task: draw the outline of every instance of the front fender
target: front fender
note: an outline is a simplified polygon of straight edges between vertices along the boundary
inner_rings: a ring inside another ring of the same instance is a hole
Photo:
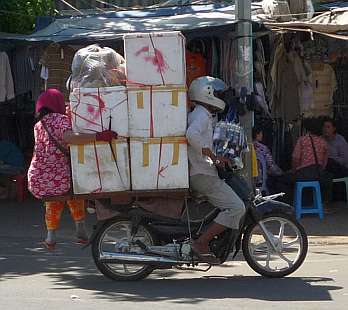
[[[293,207],[285,203],[273,200],[270,200],[259,203],[254,209],[253,207],[251,211],[253,217],[255,221],[259,221],[260,220],[264,217],[273,213],[281,213],[286,214],[291,216],[295,216],[295,211]]]

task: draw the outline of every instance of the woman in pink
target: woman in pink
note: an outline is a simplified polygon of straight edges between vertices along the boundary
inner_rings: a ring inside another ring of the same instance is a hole
[[[70,159],[68,149],[68,143],[73,144],[82,144],[92,142],[97,140],[106,141],[110,141],[118,135],[110,131],[94,134],[74,134],[71,130],[71,123],[69,118],[65,113],[65,105],[63,93],[55,89],[49,89],[39,96],[36,105],[36,115],[38,120],[34,127],[35,144],[32,161],[28,173],[28,187],[30,191],[36,198],[41,199],[48,197],[61,196],[69,192],[71,188]],[[56,231],[58,228],[62,212],[65,206],[65,201],[50,201],[45,203],[46,211],[45,217],[48,234],[43,244],[49,249],[54,249],[56,242]],[[79,242],[86,242],[88,238],[85,228],[85,209],[83,200],[66,200],[76,225],[76,236]]]
[[[318,164],[324,168],[326,167],[328,160],[328,146],[325,140],[321,136],[321,125],[318,120],[314,119],[306,119],[304,122],[304,126],[307,131],[306,135],[300,137],[297,142],[294,150],[292,156],[292,167],[295,174],[301,169],[314,165],[316,165],[315,153],[316,153]],[[314,154],[313,146],[314,145],[315,152]]]

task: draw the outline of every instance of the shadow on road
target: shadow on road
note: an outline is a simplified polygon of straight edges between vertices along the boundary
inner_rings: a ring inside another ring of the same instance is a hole
[[[52,289],[60,290],[79,289],[88,291],[98,299],[112,301],[125,301],[140,302],[167,301],[182,304],[197,304],[206,300],[216,300],[236,298],[242,298],[267,301],[328,301],[332,300],[330,292],[336,290],[342,289],[342,287],[336,286],[333,279],[320,277],[308,278],[292,277],[281,279],[267,279],[257,276],[210,276],[215,273],[213,269],[209,274],[189,272],[184,273],[184,279],[179,277],[180,272],[173,270],[156,271],[148,280],[136,282],[115,282],[107,279],[98,273],[90,256],[90,250],[81,252],[79,248],[68,243],[62,244],[60,249],[54,253],[47,253],[39,247],[28,246],[16,251],[16,240],[7,242],[8,248],[4,247],[3,240],[0,244],[0,281],[11,281],[20,277],[34,275],[44,275],[49,278],[53,285]],[[230,275],[237,271],[232,266],[230,270],[224,269]]]

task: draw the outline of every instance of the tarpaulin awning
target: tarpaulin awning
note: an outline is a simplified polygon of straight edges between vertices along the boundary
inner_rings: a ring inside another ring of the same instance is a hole
[[[300,21],[282,22],[282,23],[265,20],[263,22],[266,27],[275,30],[305,31],[306,32],[318,33],[339,39],[343,39],[348,40],[348,8],[346,9],[337,9],[327,12],[321,14],[309,20]]]
[[[127,11],[112,12],[100,14],[75,16],[62,18],[58,18],[47,27],[30,35],[19,35],[4,34],[0,35],[0,39],[29,41],[33,42],[48,41],[58,42],[82,40],[97,41],[101,40],[120,39],[125,33],[140,32],[172,31],[176,30],[186,32],[198,31],[204,33],[203,31],[210,31],[225,28],[231,26],[231,30],[236,21],[234,13],[235,5],[210,4],[212,5],[203,5],[163,8],[135,10]],[[260,4],[254,4],[253,9],[255,14],[260,8]],[[257,21],[256,16],[253,21]]]

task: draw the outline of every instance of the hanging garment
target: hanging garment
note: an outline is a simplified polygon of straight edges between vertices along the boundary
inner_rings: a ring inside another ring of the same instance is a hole
[[[0,102],[4,102],[4,101],[13,99],[15,97],[13,80],[12,75],[11,69],[8,56],[5,52],[0,52]]]
[[[311,63],[312,71],[312,82],[314,93],[314,103],[311,108],[311,112],[313,117],[324,116],[333,116],[333,95],[336,89],[337,85],[336,77],[335,72],[331,66],[327,64],[321,63]]]
[[[274,91],[273,98],[272,111],[274,118],[282,118],[285,122],[290,121],[290,122],[299,118],[300,114],[300,101],[299,86],[302,82],[298,77],[299,72],[295,65],[296,58],[295,54],[291,53],[285,53],[285,52],[280,55],[278,63],[277,68],[275,68],[273,81],[276,81]]]
[[[214,77],[218,78],[220,75],[219,66],[219,62],[220,60],[218,46],[215,39],[213,37],[212,42],[212,70],[211,75]]]
[[[306,14],[302,16],[303,15],[297,15],[297,14],[306,13],[307,11],[307,0],[287,0],[287,2],[288,2],[291,14],[295,14],[298,16],[293,16],[297,18],[303,17],[306,17]]]
[[[27,93],[31,93],[32,100],[36,100],[40,94],[41,90],[40,67],[39,63],[40,59],[40,56],[42,52],[42,48],[38,47],[26,47],[18,47],[14,50],[13,54],[13,58],[11,62],[11,66],[13,74],[15,90],[16,96],[23,95]]]
[[[237,61],[236,48],[237,40],[225,39],[224,39],[220,41],[220,51],[221,55],[220,60],[221,58],[220,65],[220,73],[222,77],[222,78],[229,87],[235,88],[237,84],[236,74],[237,70]]]
[[[268,105],[267,104],[264,89],[262,82],[257,81],[254,85],[255,95],[256,102],[261,109],[262,109],[265,116],[269,117],[271,116]]]
[[[202,54],[198,53],[193,53],[189,51],[186,51],[186,60],[187,80],[187,86],[190,86],[191,82],[195,79],[199,77],[207,75],[206,67],[206,63],[204,58]]]

